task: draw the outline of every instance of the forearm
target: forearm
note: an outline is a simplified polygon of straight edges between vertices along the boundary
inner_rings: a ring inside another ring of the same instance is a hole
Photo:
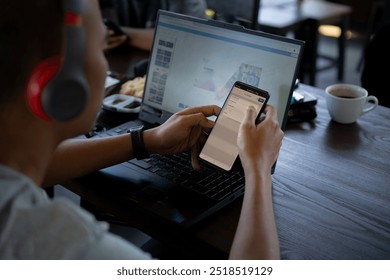
[[[131,142],[131,138],[129,134],[118,135],[105,138],[96,138],[79,140],[75,139],[68,140],[60,144],[57,148],[48,166],[43,186],[48,186],[81,176],[89,173],[133,158],[133,146]],[[208,116],[215,115],[218,110],[218,106],[204,106],[198,107],[188,108],[170,117],[163,125],[143,131],[143,140],[146,151],[150,154],[157,153],[166,155],[178,153],[190,150],[196,147],[204,129],[210,129],[212,126],[207,118]]]
[[[122,135],[103,138],[83,139],[73,139],[65,141],[59,145],[48,168],[44,182],[44,186],[49,186],[67,180],[81,176],[100,169],[106,167],[128,160],[132,158],[132,148],[130,136],[129,134]]]
[[[123,27],[123,29],[126,34],[129,38],[129,44],[134,47],[139,49],[146,50],[150,51],[151,50],[154,33],[154,29],[143,29],[139,28]]]
[[[230,259],[280,259],[280,252],[279,243],[273,210],[272,195],[272,180],[270,174],[251,174],[246,177],[246,187],[243,204],[238,226],[229,256]]]

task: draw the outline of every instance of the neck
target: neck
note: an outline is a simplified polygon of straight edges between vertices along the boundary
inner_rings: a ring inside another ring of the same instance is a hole
[[[45,176],[45,173],[49,164],[53,153],[59,142],[54,132],[46,127],[51,124],[45,124],[32,118],[31,115],[23,117],[9,110],[0,113],[0,123],[2,123],[2,128],[3,132],[0,138],[0,144],[2,148],[0,155],[0,163],[21,173],[32,179],[37,185],[41,185]]]

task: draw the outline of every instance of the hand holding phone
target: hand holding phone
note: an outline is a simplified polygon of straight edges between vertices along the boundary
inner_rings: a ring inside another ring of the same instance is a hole
[[[224,170],[230,171],[238,155],[237,138],[240,125],[244,117],[245,112],[248,106],[251,105],[257,110],[257,122],[264,109],[269,98],[268,92],[241,82],[237,81],[233,86],[224,104],[212,130],[200,154],[200,158]]]

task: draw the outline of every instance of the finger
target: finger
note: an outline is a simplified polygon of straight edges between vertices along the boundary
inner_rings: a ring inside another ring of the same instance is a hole
[[[243,122],[242,120],[242,124],[253,125],[255,124],[256,115],[256,111],[254,107],[251,105],[249,106],[248,106],[245,112]]]
[[[220,112],[221,108],[219,106],[215,105],[207,105],[209,106],[190,107],[183,110],[177,113],[179,115],[188,115],[187,121],[189,122],[189,125],[193,126],[197,125],[204,129],[209,129],[213,127],[214,126],[214,122],[210,120],[207,119],[208,116],[217,116]]]
[[[125,35],[121,35],[123,36],[112,37],[111,40],[112,42],[116,42],[116,43],[120,44],[126,41],[127,40],[127,36]]]
[[[186,115],[182,116],[187,125],[187,127],[189,126],[193,127],[194,126],[198,126],[202,129],[205,129],[212,128],[214,124],[213,122],[207,119],[203,113],[193,113],[195,114]]]
[[[198,156],[200,152],[200,146],[199,144],[195,144],[192,148],[191,153],[191,163],[194,170],[199,171],[200,171],[201,167],[200,165]]]
[[[200,144],[204,144],[206,141],[208,137],[209,133],[211,129],[207,131],[203,130],[202,131],[202,132],[199,138],[199,142]]]
[[[206,105],[208,106],[190,107],[189,107],[177,113],[180,115],[188,115],[192,114],[201,113],[205,115],[206,117],[213,116],[217,116],[220,112],[221,108],[219,106],[215,105]]]
[[[277,119],[277,113],[276,109],[272,106],[271,105],[267,105],[264,111],[265,115],[266,113],[266,118],[273,119]]]

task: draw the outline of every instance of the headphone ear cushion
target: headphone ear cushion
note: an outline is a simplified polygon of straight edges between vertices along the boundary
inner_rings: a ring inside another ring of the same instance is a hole
[[[75,118],[84,110],[87,103],[88,95],[88,86],[83,73],[83,69],[79,67],[80,62],[76,60],[76,64],[63,62],[61,68],[57,74],[47,85],[42,95],[41,102],[43,108],[46,114],[56,121],[67,121]]]
[[[62,58],[60,56],[56,56],[45,60],[38,65],[33,71],[28,81],[26,88],[26,92],[27,102],[32,112],[38,117],[44,120],[51,120],[51,118],[46,112],[43,106],[42,101],[44,92],[46,87],[49,83],[56,75],[58,73],[61,66],[61,62]]]

